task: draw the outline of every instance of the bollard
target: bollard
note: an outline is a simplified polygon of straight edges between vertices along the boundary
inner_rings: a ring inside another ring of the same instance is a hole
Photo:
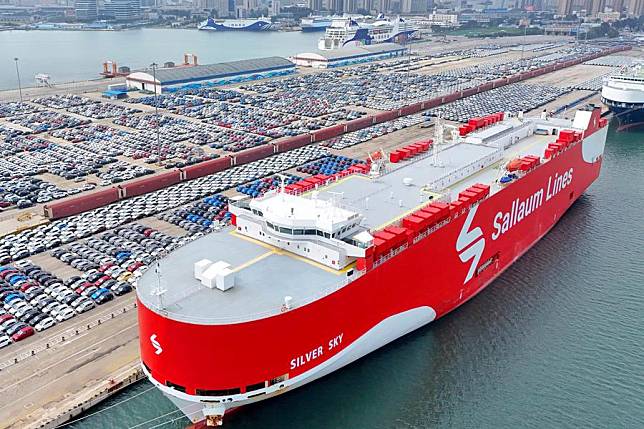
[[[50,348],[50,344],[48,343],[46,343],[46,348],[49,349]]]
[[[65,342],[63,341],[65,341],[65,337],[63,336],[62,335],[61,341]]]
[[[122,312],[125,313],[126,311],[125,307],[124,309],[123,307]]]
[[[101,323],[101,321],[99,318],[98,320],[98,325],[102,324]]]
[[[113,319],[115,317],[114,313],[111,313],[111,318]]]
[[[136,308],[137,308],[137,304],[135,301],[133,307]]]
[[[79,332],[77,328],[75,331],[76,336],[77,335],[79,335]]]
[[[34,356],[35,355],[35,351],[33,350],[31,350],[31,355]]]
[[[16,363],[18,363],[18,358],[14,358],[14,363],[18,364]]]
[[[89,323],[87,326],[88,331],[89,330],[91,329],[91,325]]]

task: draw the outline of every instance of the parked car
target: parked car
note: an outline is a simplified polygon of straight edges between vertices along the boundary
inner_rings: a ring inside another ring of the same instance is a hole
[[[11,338],[9,336],[5,335],[0,335],[0,348],[3,348],[11,344],[12,342]]]
[[[51,317],[46,317],[40,321],[35,325],[35,329],[39,332],[43,331],[55,325],[56,324],[55,320]]]
[[[19,330],[12,335],[11,337],[14,342],[20,341],[34,334],[34,329],[30,326],[24,326]]]

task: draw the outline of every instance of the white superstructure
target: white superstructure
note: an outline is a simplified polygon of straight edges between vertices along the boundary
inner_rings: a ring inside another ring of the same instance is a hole
[[[364,45],[391,42],[399,42],[410,37],[417,30],[411,23],[400,17],[390,20],[380,15],[374,22],[360,22],[351,17],[346,17],[334,18],[331,24],[326,30],[325,37],[320,39],[317,47],[321,50],[329,50],[336,49],[346,46]]]

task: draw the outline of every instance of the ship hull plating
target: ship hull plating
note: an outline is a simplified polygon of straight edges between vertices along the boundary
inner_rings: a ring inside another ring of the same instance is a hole
[[[459,214],[424,238],[414,243],[342,288],[307,305],[271,317],[242,323],[215,325],[198,325],[169,319],[138,303],[142,361],[148,377],[194,421],[222,414],[227,410],[278,395],[337,370],[376,349],[452,311],[476,295],[528,250],[550,230],[599,175],[607,130],[605,126],[506,187]],[[154,336],[162,348],[161,353],[149,339]]]

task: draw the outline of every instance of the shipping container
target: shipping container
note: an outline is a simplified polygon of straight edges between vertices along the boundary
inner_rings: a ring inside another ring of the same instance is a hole
[[[316,131],[312,133],[312,141],[317,142],[329,139],[340,135],[344,133],[345,126],[344,124],[340,124],[330,127],[321,129]]]
[[[401,158],[401,153],[397,150],[393,150],[395,151],[390,152],[389,157],[389,161],[392,163],[397,163],[399,162]]]
[[[402,223],[403,227],[404,227],[410,230],[414,233],[418,233],[422,228],[424,222],[422,218],[413,215],[409,215],[409,216],[404,217]]]
[[[374,124],[374,116],[367,116],[365,117],[349,121],[344,124],[345,132],[350,132],[366,128]]]
[[[229,168],[232,164],[232,158],[228,156],[210,160],[209,160],[193,165],[185,167],[181,169],[183,171],[185,180],[189,180],[205,176],[219,172]]]
[[[119,190],[116,186],[110,188],[101,190],[87,194],[65,199],[44,205],[44,215],[48,218],[53,220],[82,213],[86,211],[101,207],[119,200]]]
[[[399,117],[399,111],[395,110],[391,110],[393,111],[388,111],[376,114],[374,117],[374,123],[380,123],[390,121],[395,119]]]
[[[274,153],[274,149],[272,145],[269,144],[245,150],[237,153],[233,155],[234,159],[234,164],[236,166],[245,164],[261,159],[268,157]]]
[[[411,105],[405,106],[400,109],[400,116],[405,116],[417,113],[423,110],[423,104],[419,102],[420,103],[415,103]]]
[[[277,149],[276,153],[281,153],[295,149],[303,147],[311,143],[311,134],[304,134],[302,135],[293,137],[280,141],[273,143],[273,144]]]
[[[144,194],[151,192],[179,183],[181,180],[181,170],[173,170],[137,180],[119,186],[122,198],[127,198]]]

